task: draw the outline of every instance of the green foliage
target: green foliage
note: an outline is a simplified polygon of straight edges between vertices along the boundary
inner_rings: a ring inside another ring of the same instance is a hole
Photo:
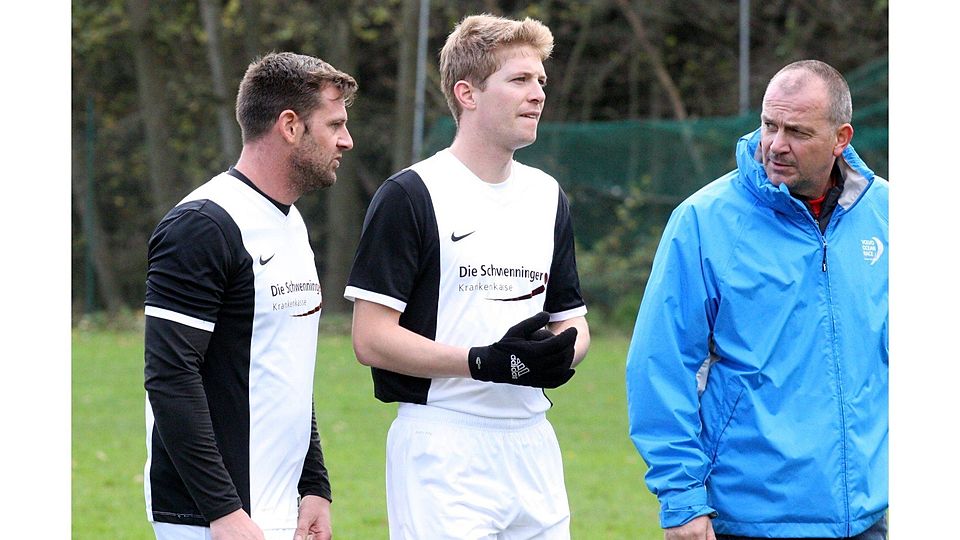
[[[73,332],[73,405],[72,519],[74,540],[99,540],[103,539],[148,540],[153,537],[144,510],[143,471],[145,457],[142,331],[91,330]],[[657,523],[657,502],[642,483],[645,466],[628,438],[623,370],[627,344],[624,338],[595,338],[587,359],[577,370],[576,376],[566,385],[549,393],[554,405],[549,414],[559,438],[564,457],[566,484],[571,506],[573,538],[621,540],[625,538],[651,540],[663,538]],[[333,514],[335,537],[342,540],[387,539],[384,479],[386,433],[395,414],[395,406],[381,403],[373,397],[370,372],[355,361],[348,335],[331,328],[323,318],[317,358],[316,387],[317,418],[334,492]]]
[[[578,247],[577,259],[583,293],[590,312],[590,322],[603,331],[629,336],[650,271],[651,266],[669,209],[650,200],[650,191],[641,186],[629,186],[621,202],[614,209],[615,220],[612,227],[598,240],[588,248]]]

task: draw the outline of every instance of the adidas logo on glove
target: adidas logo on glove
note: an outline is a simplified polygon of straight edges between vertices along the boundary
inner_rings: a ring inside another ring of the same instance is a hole
[[[521,376],[525,374],[531,372],[520,360],[516,355],[511,354],[510,359],[511,376],[515,380]]]

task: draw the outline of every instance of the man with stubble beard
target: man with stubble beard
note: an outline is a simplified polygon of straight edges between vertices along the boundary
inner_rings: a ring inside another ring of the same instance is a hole
[[[331,536],[330,508],[331,492],[313,411],[313,384],[321,290],[306,227],[294,203],[307,192],[334,185],[342,154],[354,146],[345,122],[357,85],[353,78],[317,58],[285,52],[266,55],[249,66],[239,89],[236,110],[244,145],[238,163],[190,193],[160,221],[149,242],[145,308],[145,365],[147,456],[144,478],[147,513],[158,539],[328,540]]]

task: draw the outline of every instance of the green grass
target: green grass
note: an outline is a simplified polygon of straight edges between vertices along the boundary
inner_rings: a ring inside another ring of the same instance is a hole
[[[142,332],[93,331],[73,332],[72,453],[72,526],[74,540],[95,539],[153,540],[144,510],[142,473],[145,456]],[[628,438],[622,366],[628,342],[622,338],[595,338],[589,355],[567,386],[548,392],[555,405],[548,414],[557,432],[564,457],[566,480],[572,514],[572,536],[576,539],[662,539],[657,522],[657,503],[641,481],[645,467]],[[395,406],[381,403],[373,397],[369,371],[355,362],[348,336],[322,334],[318,350],[315,396],[320,433],[334,491],[333,515],[335,536],[340,540],[375,540],[387,538],[384,486],[384,448],[386,432],[395,414]]]

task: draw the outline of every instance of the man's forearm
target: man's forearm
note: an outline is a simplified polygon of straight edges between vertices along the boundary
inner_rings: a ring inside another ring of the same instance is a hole
[[[575,367],[584,359],[589,349],[591,339],[587,322],[585,317],[581,316],[548,324],[547,328],[554,334],[558,334],[567,329],[572,327],[578,329],[577,338],[574,348],[574,358],[571,366]]]
[[[358,299],[354,305],[353,328],[352,332],[355,352],[359,362],[365,365],[408,375],[427,378],[460,377],[471,377],[467,362],[468,349],[442,344],[419,335],[404,328],[399,325],[400,313],[386,306]]]

